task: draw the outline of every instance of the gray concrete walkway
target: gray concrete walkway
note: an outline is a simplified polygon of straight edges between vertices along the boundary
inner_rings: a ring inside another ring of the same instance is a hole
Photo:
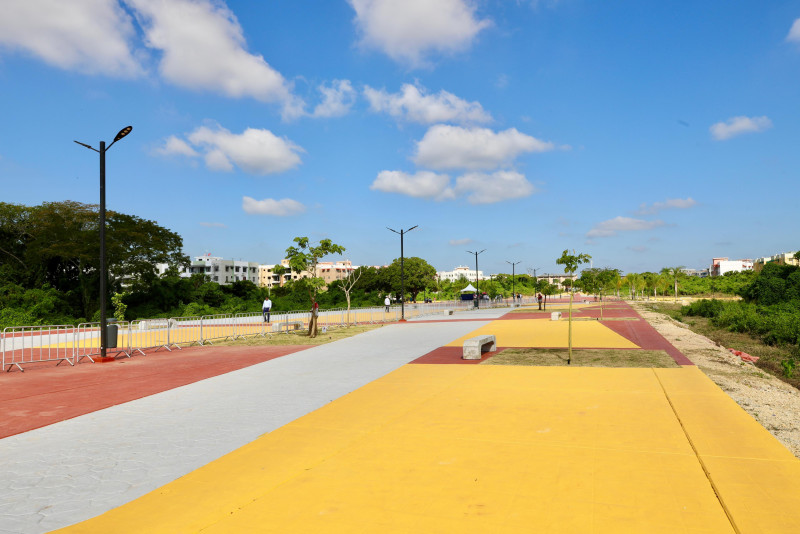
[[[348,339],[310,349],[168,391],[0,440],[0,533],[41,533],[79,522],[137,498],[259,437],[304,415],[485,324],[481,321],[393,324]],[[507,308],[460,314],[452,318],[491,320],[508,312]]]

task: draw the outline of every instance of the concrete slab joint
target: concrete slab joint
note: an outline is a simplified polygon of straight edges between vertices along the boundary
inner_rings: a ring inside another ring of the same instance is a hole
[[[489,345],[488,351],[496,351],[496,340],[495,336],[491,334],[487,334],[470,338],[464,341],[462,359],[474,360],[475,359],[481,359],[484,345]]]

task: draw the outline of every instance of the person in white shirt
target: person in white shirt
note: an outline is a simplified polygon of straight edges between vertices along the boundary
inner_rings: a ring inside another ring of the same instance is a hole
[[[385,306],[385,312],[389,312],[391,303],[391,301],[388,295],[387,295],[384,302]]]
[[[272,303],[268,296],[264,301],[262,305],[262,311],[264,319],[264,322],[269,322],[270,316],[270,312],[272,305]]]

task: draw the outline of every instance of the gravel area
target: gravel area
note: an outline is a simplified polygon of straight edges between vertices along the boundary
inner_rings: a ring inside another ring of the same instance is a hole
[[[706,337],[693,332],[686,326],[663,314],[654,312],[636,303],[632,303],[637,312],[663,336],[702,370],[705,374],[800,459],[800,391],[775,377],[761,370],[751,363],[745,363],[739,358]]]

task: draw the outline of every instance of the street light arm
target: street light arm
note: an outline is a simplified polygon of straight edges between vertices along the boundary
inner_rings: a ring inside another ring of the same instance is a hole
[[[74,140],[75,143],[85,147],[89,149],[99,153],[99,150],[98,150],[91,146],[87,144]]]

